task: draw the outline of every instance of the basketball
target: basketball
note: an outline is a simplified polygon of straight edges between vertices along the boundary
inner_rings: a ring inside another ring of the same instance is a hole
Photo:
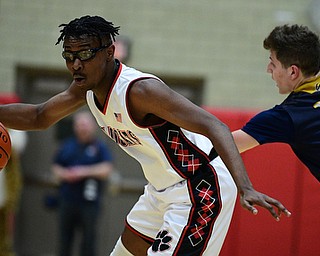
[[[11,141],[10,136],[7,130],[3,124],[1,122],[0,124],[0,170],[4,168],[7,164],[11,154]]]

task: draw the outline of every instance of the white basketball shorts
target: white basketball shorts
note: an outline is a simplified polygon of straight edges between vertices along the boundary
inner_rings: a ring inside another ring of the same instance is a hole
[[[219,157],[213,160],[196,175],[192,178],[176,184],[161,191],[157,191],[150,183],[145,186],[144,194],[141,196],[128,215],[126,221],[127,227],[147,241],[149,241],[151,245],[147,252],[149,256],[181,255],[210,256],[218,255],[222,246],[229,227],[237,195],[237,189],[229,172]]]

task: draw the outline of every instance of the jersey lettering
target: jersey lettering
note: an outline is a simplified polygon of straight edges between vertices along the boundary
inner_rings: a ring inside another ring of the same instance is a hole
[[[102,130],[114,141],[118,144],[124,147],[126,147],[138,145],[142,145],[138,137],[132,132],[128,130],[122,130],[108,126],[106,127],[101,127]]]

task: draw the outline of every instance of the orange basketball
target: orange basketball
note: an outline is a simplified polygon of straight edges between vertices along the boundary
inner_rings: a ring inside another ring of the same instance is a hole
[[[10,136],[7,130],[3,124],[1,122],[0,124],[0,170],[4,168],[7,164],[11,154],[11,141]]]

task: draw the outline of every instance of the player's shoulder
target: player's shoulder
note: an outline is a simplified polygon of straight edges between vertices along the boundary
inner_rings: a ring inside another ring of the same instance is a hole
[[[153,74],[141,71],[133,67],[130,67],[125,65],[121,63],[120,68],[120,79],[129,81],[138,82],[144,80],[155,79],[160,80],[158,77]]]
[[[289,113],[287,109],[281,104],[279,105],[277,105],[272,108],[262,111],[255,115],[250,121],[250,123],[258,123],[263,124],[261,123],[275,124],[286,123],[291,121],[291,118]]]

